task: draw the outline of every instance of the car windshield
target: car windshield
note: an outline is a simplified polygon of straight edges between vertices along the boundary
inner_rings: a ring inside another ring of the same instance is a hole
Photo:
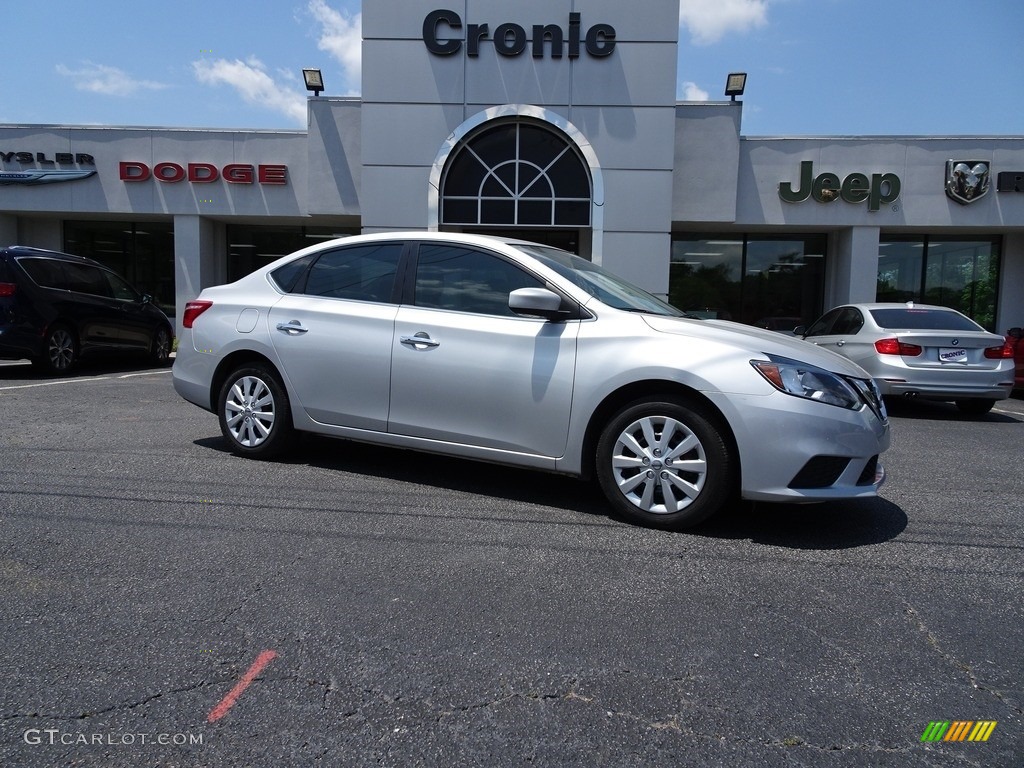
[[[964,331],[984,331],[982,327],[966,317],[954,311],[941,309],[909,308],[886,308],[869,310],[876,323],[882,328],[891,329]]]
[[[541,262],[606,305],[621,310],[671,316],[683,316],[684,313],[640,288],[625,281],[608,271],[580,257],[560,249],[537,245],[528,245],[516,242],[510,244]]]

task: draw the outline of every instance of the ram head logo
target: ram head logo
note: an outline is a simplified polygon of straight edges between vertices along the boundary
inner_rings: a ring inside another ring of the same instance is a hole
[[[990,168],[988,161],[977,161],[973,160],[963,161],[949,160],[946,164],[946,192],[949,197],[962,205],[966,205],[974,202],[986,195],[989,190]]]

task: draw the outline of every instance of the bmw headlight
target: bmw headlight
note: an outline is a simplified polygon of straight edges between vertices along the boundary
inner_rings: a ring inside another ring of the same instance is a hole
[[[769,355],[770,360],[752,360],[751,364],[767,381],[781,391],[791,395],[853,410],[859,410],[863,402],[856,390],[846,381],[837,375],[820,368],[793,360]]]

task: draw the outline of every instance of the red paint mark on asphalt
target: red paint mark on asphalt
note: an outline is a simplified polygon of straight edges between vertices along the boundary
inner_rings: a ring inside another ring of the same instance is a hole
[[[230,692],[214,707],[209,714],[207,719],[211,724],[223,717],[230,709],[245,690],[270,662],[278,656],[274,650],[266,650],[259,654],[256,660]]]

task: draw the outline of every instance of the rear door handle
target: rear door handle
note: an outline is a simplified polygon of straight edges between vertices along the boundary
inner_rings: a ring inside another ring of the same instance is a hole
[[[306,333],[309,329],[302,327],[300,321],[294,320],[287,323],[279,323],[275,326],[278,330],[283,331],[291,335],[298,335]]]

